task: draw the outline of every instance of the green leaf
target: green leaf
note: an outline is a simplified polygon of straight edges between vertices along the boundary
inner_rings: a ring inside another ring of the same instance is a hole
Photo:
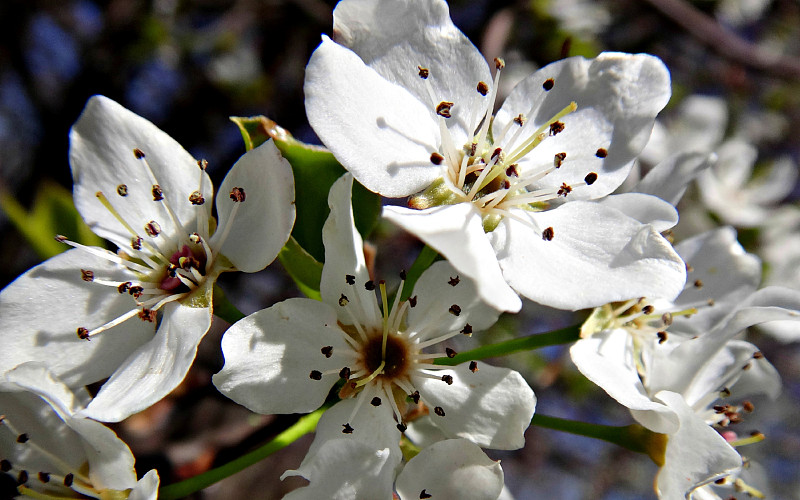
[[[44,260],[56,255],[69,248],[66,244],[55,241],[54,236],[61,233],[74,241],[87,245],[104,247],[104,240],[95,234],[91,230],[84,222],[74,206],[71,193],[66,189],[52,182],[45,182],[38,190],[31,210],[27,211],[10,193],[0,191],[0,208],[5,212],[9,219],[26,239],[36,253]]]
[[[230,118],[239,127],[248,150],[258,146],[271,138],[284,156],[291,164],[295,181],[295,193],[297,216],[292,234],[298,245],[319,262],[324,261],[324,248],[322,242],[322,227],[329,212],[327,197],[331,186],[346,171],[327,148],[304,143],[293,138],[290,133],[265,116]],[[356,226],[362,236],[366,238],[378,223],[381,210],[381,201],[378,195],[369,191],[356,182],[353,191],[353,207]]]
[[[289,239],[278,255],[279,259],[302,293],[308,297],[315,300],[321,300],[321,296],[319,291],[322,269],[323,265],[301,247],[291,235]]]

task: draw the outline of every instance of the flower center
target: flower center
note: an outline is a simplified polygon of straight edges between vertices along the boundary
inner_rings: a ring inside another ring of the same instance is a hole
[[[524,172],[519,162],[530,154],[544,141],[563,132],[567,126],[561,119],[577,110],[577,104],[572,102],[548,120],[537,127],[527,118],[534,114],[544,95],[556,85],[552,78],[543,81],[541,95],[535,96],[528,114],[521,113],[499,130],[493,130],[494,118],[493,114],[500,75],[505,64],[501,59],[495,59],[496,73],[492,88],[485,82],[477,82],[476,91],[487,100],[485,104],[471,113],[471,119],[468,123],[470,137],[461,148],[456,147],[447,124],[457,103],[438,100],[429,79],[433,75],[429,69],[418,66],[419,76],[423,79],[440,127],[441,142],[439,150],[431,153],[430,162],[442,168],[442,177],[422,192],[410,197],[409,207],[419,209],[440,205],[470,202],[482,212],[484,231],[491,232],[505,216],[518,218],[509,209],[518,208],[529,211],[540,211],[549,207],[548,200],[565,197],[577,187],[594,184],[598,173],[588,172],[581,183],[568,184],[563,182],[556,188],[549,187],[539,188],[532,187],[540,180],[563,166],[567,161],[567,152],[558,152],[553,158],[527,159]],[[599,148],[596,153],[597,158],[605,158],[607,149]]]
[[[366,370],[371,373],[381,370],[380,376],[389,380],[405,376],[408,368],[410,355],[409,348],[405,340],[401,338],[395,333],[389,333],[386,339],[385,355],[383,351],[383,336],[377,336],[373,337],[364,344],[362,349],[363,361]]]

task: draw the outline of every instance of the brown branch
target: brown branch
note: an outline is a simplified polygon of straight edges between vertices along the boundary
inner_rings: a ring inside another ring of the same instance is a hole
[[[764,49],[742,38],[719,24],[712,18],[697,9],[684,0],[646,0],[651,5],[689,32],[692,36],[710,47],[722,56],[745,66],[764,71],[777,77],[800,80],[800,59],[779,54],[773,51]]]

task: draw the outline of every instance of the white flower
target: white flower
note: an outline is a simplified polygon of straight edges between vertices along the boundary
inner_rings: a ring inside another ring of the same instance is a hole
[[[377,457],[386,462],[389,472],[399,460],[400,452],[397,442],[410,417],[431,413],[447,438],[465,438],[480,446],[498,449],[517,449],[524,445],[523,433],[533,415],[536,399],[530,388],[518,372],[473,361],[453,367],[432,364],[432,358],[456,355],[452,349],[442,347],[431,353],[428,349],[450,338],[482,330],[494,323],[500,312],[481,303],[472,282],[460,276],[447,262],[437,262],[421,275],[410,298],[401,302],[402,283],[390,311],[384,282],[370,281],[362,250],[362,241],[354,225],[350,202],[352,175],[346,174],[332,186],[329,196],[331,213],[322,230],[326,258],[321,281],[322,302],[306,299],[289,299],[234,323],[221,340],[226,365],[212,380],[223,394],[254,411],[263,414],[308,412],[322,405],[333,386],[344,378],[339,394],[342,400],[324,415],[338,430],[334,435],[359,442],[352,448],[370,447],[372,454],[387,447],[372,443],[393,443],[388,452]],[[376,303],[375,288],[379,288],[383,308]]]
[[[410,208],[386,207],[384,215],[443,254],[460,273],[477,281],[482,299],[502,309],[519,310],[521,303],[514,291],[540,303],[561,308],[578,309],[639,295],[679,293],[684,277],[683,266],[668,244],[651,228],[613,209],[585,201],[609,194],[626,178],[633,160],[647,140],[656,114],[669,100],[669,75],[663,64],[653,56],[606,53],[593,60],[570,58],[550,65],[520,82],[493,117],[495,98],[504,63],[497,59],[495,79],[478,50],[452,23],[443,0],[343,0],[334,11],[334,42],[325,37],[308,62],[305,89],[308,118],[318,135],[350,172],[369,189],[389,197],[410,196]]]
[[[70,133],[70,153],[76,207],[92,230],[120,248],[117,253],[60,239],[74,248],[28,271],[0,293],[0,327],[4,349],[0,373],[26,361],[41,361],[73,388],[110,377],[83,414],[102,421],[118,421],[157,402],[181,382],[193,361],[198,344],[212,323],[212,287],[220,272],[238,270],[255,273],[270,263],[288,238],[294,219],[292,170],[271,141],[244,155],[232,168],[222,184],[216,203],[219,224],[212,219],[213,189],[203,162],[196,161],[175,141],[152,124],[105,97],[93,97]]]
[[[703,204],[726,223],[741,227],[754,227],[768,225],[776,213],[775,206],[792,192],[798,177],[797,166],[789,157],[782,157],[773,162],[767,174],[758,180],[751,180],[758,153],[755,147],[748,143],[738,139],[731,139],[717,149],[718,160],[698,177],[698,187]]]
[[[679,243],[676,248],[690,268],[688,286],[673,304],[642,299],[604,307],[595,311],[581,333],[585,336],[570,349],[573,361],[584,375],[629,409],[636,420],[651,430],[668,435],[665,460],[657,478],[657,488],[662,498],[681,498],[696,488],[737,471],[741,466],[741,457],[711,425],[723,427],[740,418],[746,403],[714,404],[719,399],[762,393],[775,397],[780,390],[780,382],[776,371],[752,344],[731,339],[742,330],[755,324],[772,320],[800,320],[800,294],[785,289],[769,288],[755,291],[760,279],[760,262],[753,256],[745,253],[736,241],[732,228],[722,228]]]
[[[90,398],[84,389],[73,392],[39,363],[25,363],[6,373],[0,381],[0,471],[15,477],[21,495],[39,498],[92,498],[101,499],[156,500],[160,478],[155,470],[149,471],[138,483],[134,467],[134,458],[129,448],[109,429],[98,422],[76,415]],[[35,493],[48,496],[36,497]]]

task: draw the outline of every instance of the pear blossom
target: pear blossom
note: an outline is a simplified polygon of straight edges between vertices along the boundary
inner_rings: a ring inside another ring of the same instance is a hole
[[[683,498],[696,488],[737,472],[742,466],[741,456],[712,426],[723,428],[738,421],[753,408],[742,399],[740,403],[717,403],[718,399],[742,398],[756,393],[776,397],[780,389],[779,377],[757,348],[749,343],[732,338],[742,330],[754,324],[775,320],[800,320],[800,294],[775,287],[756,290],[760,279],[760,261],[740,248],[732,228],[722,228],[685,241],[675,246],[690,268],[687,289],[673,302],[639,299],[596,309],[582,329],[583,339],[571,347],[570,354],[580,371],[619,402],[630,409],[634,418],[647,428],[667,435],[664,461],[656,481],[656,488],[662,498]]]
[[[435,423],[447,438],[465,438],[479,446],[498,449],[517,449],[524,445],[523,433],[529,424],[537,401],[531,389],[518,372],[473,361],[452,367],[431,363],[434,358],[456,355],[452,348],[440,346],[434,353],[427,350],[451,338],[483,330],[495,322],[500,312],[480,302],[474,282],[464,277],[445,261],[434,263],[417,281],[412,296],[402,301],[403,281],[390,309],[385,283],[370,280],[362,250],[362,240],[354,225],[351,201],[352,175],[346,174],[332,186],[329,196],[330,214],[322,230],[326,259],[321,278],[321,302],[309,299],[289,299],[238,321],[224,334],[221,344],[226,363],[212,380],[221,393],[255,412],[266,414],[309,412],[321,406],[336,383],[343,381],[338,393],[342,400],[323,415],[339,431],[331,434],[343,439],[353,436],[358,444],[347,445],[350,452],[372,454],[375,462],[352,464],[354,475],[361,466],[373,471],[365,476],[386,484],[400,458],[398,442],[410,419],[427,414],[435,415]],[[316,468],[300,468],[314,482]],[[379,289],[382,308],[375,300]]]
[[[0,361],[0,374],[25,361],[42,361],[70,387],[78,387],[110,377],[82,414],[103,421],[118,421],[151,405],[169,393],[183,379],[212,320],[212,292],[215,279],[224,271],[258,272],[270,263],[288,238],[295,218],[292,170],[271,141],[247,153],[232,168],[222,183],[216,205],[219,222],[212,219],[213,189],[203,161],[198,161],[158,127],[103,96],[94,96],[70,132],[70,160],[74,182],[74,204],[92,230],[118,247],[118,252],[82,245],[59,235],[58,240],[75,247],[28,271],[0,293],[0,323],[5,354]]]
[[[343,165],[367,188],[388,197],[412,196],[408,208],[387,206],[383,215],[444,255],[461,274],[478,281],[481,298],[499,308],[517,310],[522,306],[515,292],[542,304],[565,309],[579,309],[638,295],[679,293],[684,279],[682,264],[668,243],[652,228],[612,208],[586,201],[608,195],[626,179],[636,154],[644,147],[656,116],[670,98],[669,75],[662,62],[653,56],[605,53],[595,59],[569,58],[549,65],[520,82],[493,116],[496,97],[505,62],[496,59],[494,79],[482,55],[451,21],[444,0],[342,0],[334,11],[334,41],[325,36],[307,66],[305,85],[306,109],[312,127]],[[663,204],[659,199],[649,198],[642,203]]]
[[[4,374],[0,382],[0,471],[14,477],[20,495],[38,498],[89,498],[104,499],[155,500],[158,494],[159,478],[156,470],[151,470],[138,481],[134,466],[134,458],[129,448],[109,429],[100,423],[78,415],[90,398],[88,392],[82,388],[73,392],[41,363],[24,363]]]
[[[755,147],[743,140],[731,139],[717,149],[718,160],[699,176],[697,181],[702,202],[710,210],[726,223],[740,227],[757,227],[767,225],[776,213],[776,205],[791,193],[798,180],[797,166],[789,157],[779,158],[772,163],[766,176],[757,180],[751,180],[758,153]]]

